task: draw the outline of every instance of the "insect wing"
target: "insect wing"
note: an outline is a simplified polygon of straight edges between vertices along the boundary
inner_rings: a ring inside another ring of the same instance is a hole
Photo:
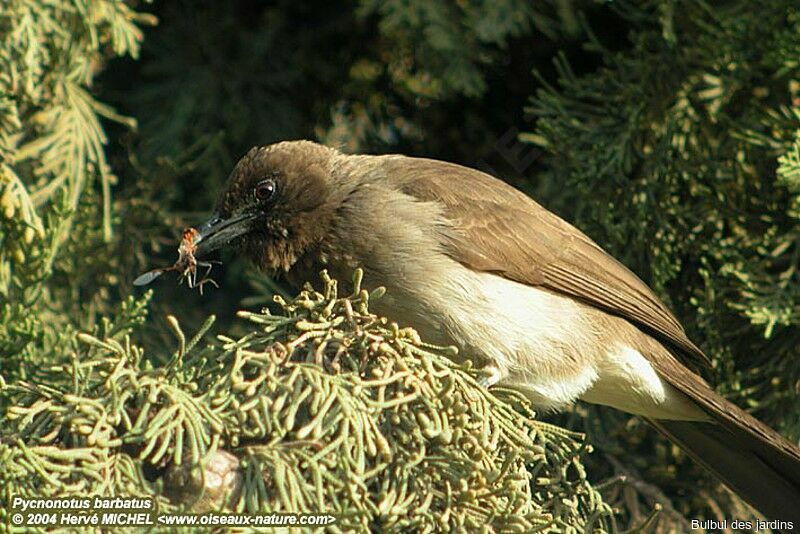
[[[142,286],[146,285],[150,283],[162,274],[163,274],[164,270],[162,269],[153,269],[153,270],[146,272],[142,274],[134,280],[133,284],[137,286]]]

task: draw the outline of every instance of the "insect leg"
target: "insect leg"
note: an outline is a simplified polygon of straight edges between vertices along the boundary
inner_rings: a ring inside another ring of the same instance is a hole
[[[198,287],[201,295],[203,295],[203,286],[207,283],[208,283],[212,284],[215,288],[219,288],[219,285],[212,279],[208,278],[204,278],[199,282]]]

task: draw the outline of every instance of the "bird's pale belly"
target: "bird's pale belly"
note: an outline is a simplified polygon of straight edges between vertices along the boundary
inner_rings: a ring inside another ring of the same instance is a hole
[[[514,282],[490,273],[482,273],[450,265],[447,272],[460,274],[436,281],[436,269],[428,273],[429,288],[389,287],[387,296],[377,303],[379,312],[405,325],[415,326],[425,341],[456,345],[460,351],[459,357],[471,359],[494,370],[500,382],[523,392],[537,408],[544,411],[561,409],[579,399],[612,406],[632,413],[664,419],[705,419],[705,415],[686,397],[660,378],[646,358],[619,338],[613,327],[637,330],[627,322],[548,291]]]

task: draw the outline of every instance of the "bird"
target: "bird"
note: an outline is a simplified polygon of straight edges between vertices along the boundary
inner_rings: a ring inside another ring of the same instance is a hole
[[[579,400],[615,408],[643,418],[767,518],[800,524],[800,448],[714,391],[699,374],[710,360],[689,338],[677,318],[641,279],[582,232],[506,182],[478,170],[443,161],[397,155],[352,155],[311,141],[299,140],[254,147],[238,161],[221,193],[214,214],[198,228],[197,254],[232,245],[266,272],[296,283],[312,279],[323,269],[341,280],[362,268],[365,283],[387,288],[377,311],[413,327],[429,342],[458,347],[458,358],[469,359],[486,370],[485,386],[498,384],[520,390],[538,411],[564,410]]]

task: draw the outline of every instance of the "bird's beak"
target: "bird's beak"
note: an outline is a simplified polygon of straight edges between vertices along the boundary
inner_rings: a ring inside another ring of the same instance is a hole
[[[235,239],[249,232],[252,228],[252,223],[258,214],[245,212],[240,214],[234,215],[228,218],[224,218],[217,214],[212,215],[206,222],[196,228],[198,235],[193,241],[197,246],[197,254],[202,255],[222,247],[228,244]]]

